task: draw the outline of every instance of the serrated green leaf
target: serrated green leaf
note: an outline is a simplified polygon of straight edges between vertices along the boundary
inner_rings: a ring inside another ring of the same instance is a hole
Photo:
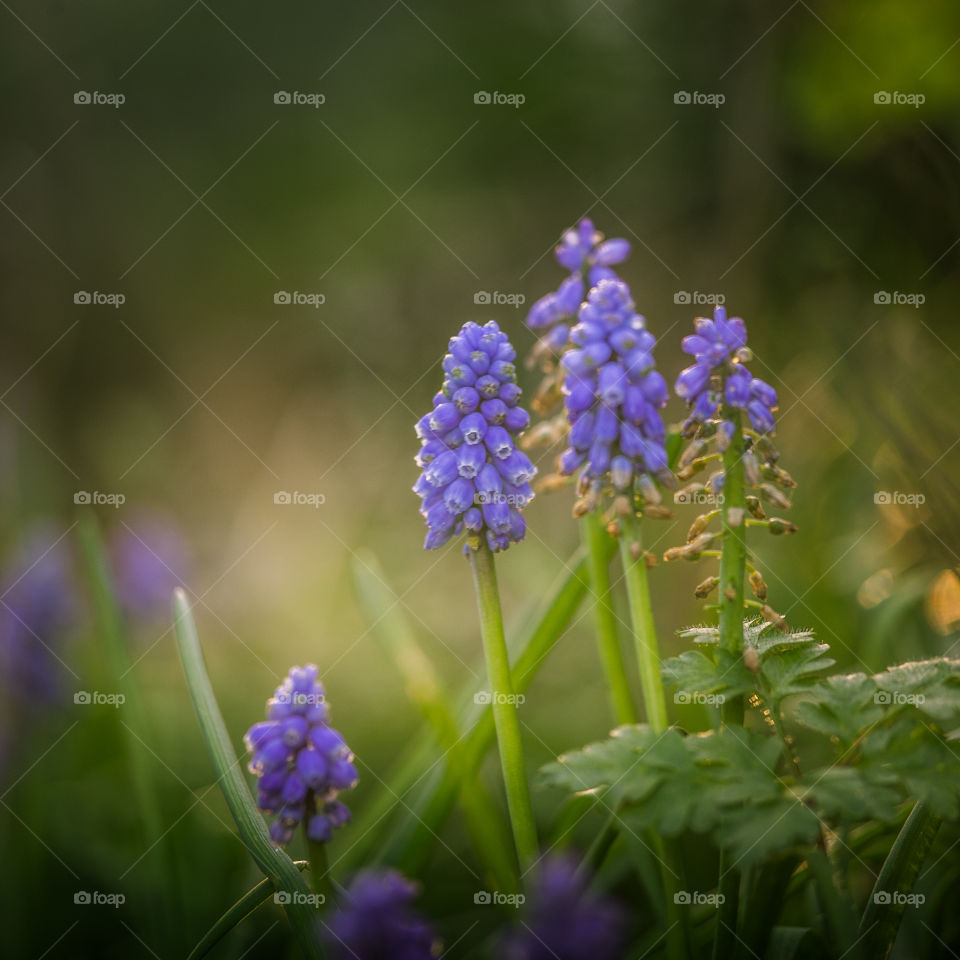
[[[734,809],[718,826],[716,835],[719,843],[730,850],[733,862],[742,867],[758,863],[777,853],[802,845],[810,845],[820,834],[820,821],[812,810],[793,797],[786,794],[775,799]]]
[[[809,787],[801,787],[801,795],[811,800],[818,812],[832,823],[842,820],[859,822],[874,819],[890,822],[897,819],[902,796],[888,781],[884,784],[855,767],[834,766],[823,770],[815,770],[805,777],[803,783],[810,783]]]
[[[796,719],[802,724],[837,740],[845,747],[853,743],[863,731],[879,721],[884,716],[884,707],[875,703],[876,683],[862,672],[845,675],[833,675],[809,687],[805,692],[811,698],[798,704],[795,713]]]
[[[736,696],[754,690],[754,677],[744,663],[742,656],[718,648],[709,656],[698,650],[689,650],[676,657],[666,660],[662,665],[662,674],[665,682],[676,686],[679,692],[689,695],[707,695],[723,693],[729,696]]]

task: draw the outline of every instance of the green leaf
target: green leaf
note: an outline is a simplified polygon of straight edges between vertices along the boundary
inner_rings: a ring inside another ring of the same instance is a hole
[[[712,658],[699,650],[689,650],[676,657],[666,660],[662,665],[662,672],[665,682],[677,686],[678,692],[692,698],[698,695],[713,695],[722,693],[731,697],[743,694],[754,689],[755,681],[753,674],[747,669],[742,656],[723,649],[714,649]]]
[[[796,719],[804,725],[837,740],[845,747],[850,745],[860,736],[861,732],[877,722],[883,717],[884,708],[875,702],[876,685],[873,679],[862,673],[845,675],[834,675],[820,682],[805,692],[811,698],[798,704],[795,713]]]
[[[284,908],[305,955],[318,960],[322,957],[318,937],[317,914],[311,903],[311,890],[297,868],[284,851],[272,845],[264,820],[257,809],[248,788],[218,705],[205,665],[202,650],[187,597],[182,589],[174,591],[174,625],[178,648],[189,690],[217,780],[242,839],[252,857],[277,890],[304,895],[293,898]]]
[[[269,878],[265,878],[248,891],[222,915],[200,940],[188,956],[187,960],[200,960],[235,927],[270,899],[276,888]],[[301,872],[309,867],[309,862],[305,860],[293,862]]]
[[[862,822],[873,819],[890,822],[898,818],[902,794],[887,782],[882,782],[877,778],[866,775],[859,769],[852,767],[833,766],[826,769],[813,771],[802,780],[811,784],[804,792],[804,799],[809,798],[823,817],[835,822],[841,820]]]

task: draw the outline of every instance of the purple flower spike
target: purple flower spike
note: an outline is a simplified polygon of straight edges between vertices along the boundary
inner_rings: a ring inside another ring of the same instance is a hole
[[[570,273],[556,291],[550,293],[534,303],[528,314],[526,322],[531,329],[544,333],[533,354],[549,356],[559,354],[570,341],[570,323],[575,317],[588,289],[604,279],[618,279],[611,267],[624,261],[630,254],[630,243],[622,238],[604,240],[603,235],[596,231],[591,219],[583,218],[577,226],[566,231],[555,252],[557,262]]]
[[[611,485],[619,491],[646,473],[655,475],[665,486],[673,483],[663,445],[665,433],[660,411],[668,399],[663,379],[653,368],[652,348],[654,340],[644,328],[644,319],[636,313],[628,285],[620,279],[604,279],[591,290],[579,313],[579,327],[600,326],[603,336],[582,349],[572,349],[563,355],[563,365],[569,372],[563,387],[569,426],[569,447],[561,457],[560,472],[570,475],[585,461],[584,478],[589,486],[600,488]],[[589,350],[604,362],[591,366],[584,361]]]
[[[519,511],[533,495],[516,496],[504,489],[504,482],[519,488],[529,483],[537,472],[528,456],[517,448],[517,435],[529,424],[529,413],[518,405],[521,392],[516,383],[513,346],[494,321],[482,326],[468,322],[450,342],[450,352],[442,363],[446,376],[442,391],[435,396],[433,413],[417,422],[421,446],[417,461],[423,470],[413,489],[423,502],[420,511],[428,527],[425,549],[440,548],[453,536],[466,532],[468,548],[476,550],[485,541],[495,552],[523,539],[524,526]],[[463,364],[476,375],[472,387],[459,386],[457,374]]]
[[[720,417],[722,404],[738,410],[745,410],[752,426],[758,433],[772,433],[775,428],[773,413],[777,405],[777,392],[762,380],[752,377],[744,362],[749,356],[746,327],[741,317],[728,318],[725,307],[717,306],[712,320],[698,317],[694,322],[696,333],[684,338],[681,349],[694,357],[695,363],[681,371],[674,388],[677,396],[691,404],[692,408],[686,426]],[[721,450],[729,445],[732,426],[723,430],[720,437]],[[718,392],[710,388],[715,376],[723,385]]]
[[[588,890],[586,879],[578,872],[576,863],[570,859],[555,857],[544,862],[534,884],[522,923],[516,932],[509,936],[500,955],[507,960],[554,960],[560,956],[565,960],[613,960],[621,956],[625,926],[623,912],[615,903]]]
[[[418,888],[395,870],[363,871],[354,878],[342,902],[328,923],[326,938],[329,955],[336,960],[431,960],[437,955],[435,938],[427,923],[410,907]]]
[[[322,684],[318,680],[318,667],[312,664],[304,667],[293,667],[267,704],[268,721],[254,724],[245,734],[245,745],[252,755],[249,770],[259,777],[257,806],[264,813],[278,815],[270,830],[271,840],[280,847],[291,841],[299,824],[306,821],[309,839],[327,843],[332,837],[333,829],[349,821],[349,811],[337,798],[340,791],[356,786],[357,775],[352,754],[339,733],[327,723],[328,709]]]

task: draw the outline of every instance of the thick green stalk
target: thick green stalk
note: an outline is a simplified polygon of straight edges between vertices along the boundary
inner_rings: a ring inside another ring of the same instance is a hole
[[[833,866],[822,844],[818,843],[807,859],[814,879],[819,903],[824,915],[831,942],[837,955],[853,960],[863,957],[862,942],[857,936],[856,919],[848,903],[835,884],[833,874]]]
[[[722,545],[718,588],[720,646],[736,655],[742,654],[743,641],[744,582],[746,561],[745,520],[745,487],[743,462],[744,444],[741,428],[741,412],[724,405],[722,416],[734,424],[733,437],[723,456],[724,475],[722,518]],[[718,913],[713,952],[714,960],[723,960],[733,952],[739,908],[740,874],[732,865],[728,865],[729,857],[721,851],[720,864],[720,891],[725,898]],[[744,704],[741,695],[725,700],[721,708],[722,724],[741,727],[744,720]],[[731,523],[731,511],[735,522]]]
[[[595,627],[599,652],[604,671],[611,700],[615,722],[620,725],[636,723],[636,715],[626,675],[624,662],[618,636],[617,619],[613,606],[609,569],[609,550],[606,543],[611,539],[598,515],[591,511],[580,520],[581,538],[587,550],[587,561],[591,584]]]
[[[527,782],[520,727],[504,630],[493,554],[485,542],[470,553],[481,621],[481,631],[487,666],[488,680],[508,808],[521,872],[540,857],[531,801]]]
[[[373,845],[383,833],[381,824],[401,801],[408,815],[389,831],[389,844],[379,859],[406,869],[416,851],[428,850],[454,807],[458,793],[457,773],[447,764],[440,764],[416,799],[408,803],[406,797],[424,778],[424,773],[437,759],[437,749],[432,731],[426,727],[387,785],[354,821],[353,831],[358,837],[337,862],[346,873],[373,859]],[[513,690],[525,694],[541,665],[569,626],[587,590],[587,569],[579,549],[566,563],[569,573],[552,594],[545,598],[529,630],[519,644],[519,654],[511,671]],[[468,732],[464,739],[464,771],[475,773],[495,738],[492,710],[488,705],[478,710],[473,706],[472,717],[464,722]],[[472,702],[476,684],[471,679],[456,702]],[[606,546],[608,562],[614,551],[612,538]]]
[[[666,705],[661,676],[661,664],[649,590],[646,561],[643,554],[640,526],[637,517],[632,514],[623,519],[624,526],[620,538],[621,559],[624,571],[647,722],[655,732],[662,733],[668,726]],[[639,557],[635,560],[631,549],[638,551]]]
[[[325,844],[313,840],[308,837],[307,842],[310,866],[311,884],[314,893],[323,897],[326,904],[330,901],[333,891]]]
[[[305,956],[317,960],[322,958],[318,935],[317,912],[311,904],[310,889],[294,863],[283,850],[272,845],[264,820],[254,802],[244,777],[207,673],[202,650],[188,600],[182,589],[174,591],[174,626],[180,658],[202,734],[222,793],[244,843],[252,857],[277,890],[293,895],[284,909]]]
[[[865,939],[864,955],[869,957],[886,958],[894,945],[905,908],[905,896],[911,894],[920,870],[941,823],[941,818],[931,812],[925,804],[917,802],[912,810],[884,862],[859,925],[859,932]]]
[[[725,649],[737,655],[743,652],[744,579],[746,559],[745,520],[746,516],[744,470],[743,463],[744,443],[741,430],[741,415],[739,410],[723,407],[723,417],[734,424],[733,438],[723,456],[724,480],[722,518],[722,548],[718,588],[720,644]],[[722,709],[723,722],[729,725],[743,725],[744,709],[742,697],[736,697],[724,702]],[[737,523],[730,524],[731,511]]]

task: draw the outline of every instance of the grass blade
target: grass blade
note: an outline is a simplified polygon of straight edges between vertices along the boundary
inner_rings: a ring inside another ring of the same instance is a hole
[[[322,957],[318,937],[318,916],[311,903],[312,897],[310,889],[297,867],[284,851],[271,844],[265,823],[251,796],[216,700],[206,669],[202,650],[187,597],[183,590],[177,589],[174,594],[174,619],[177,644],[191,697],[220,788],[243,841],[254,860],[277,890],[295,894],[284,908],[305,955],[318,960]]]

